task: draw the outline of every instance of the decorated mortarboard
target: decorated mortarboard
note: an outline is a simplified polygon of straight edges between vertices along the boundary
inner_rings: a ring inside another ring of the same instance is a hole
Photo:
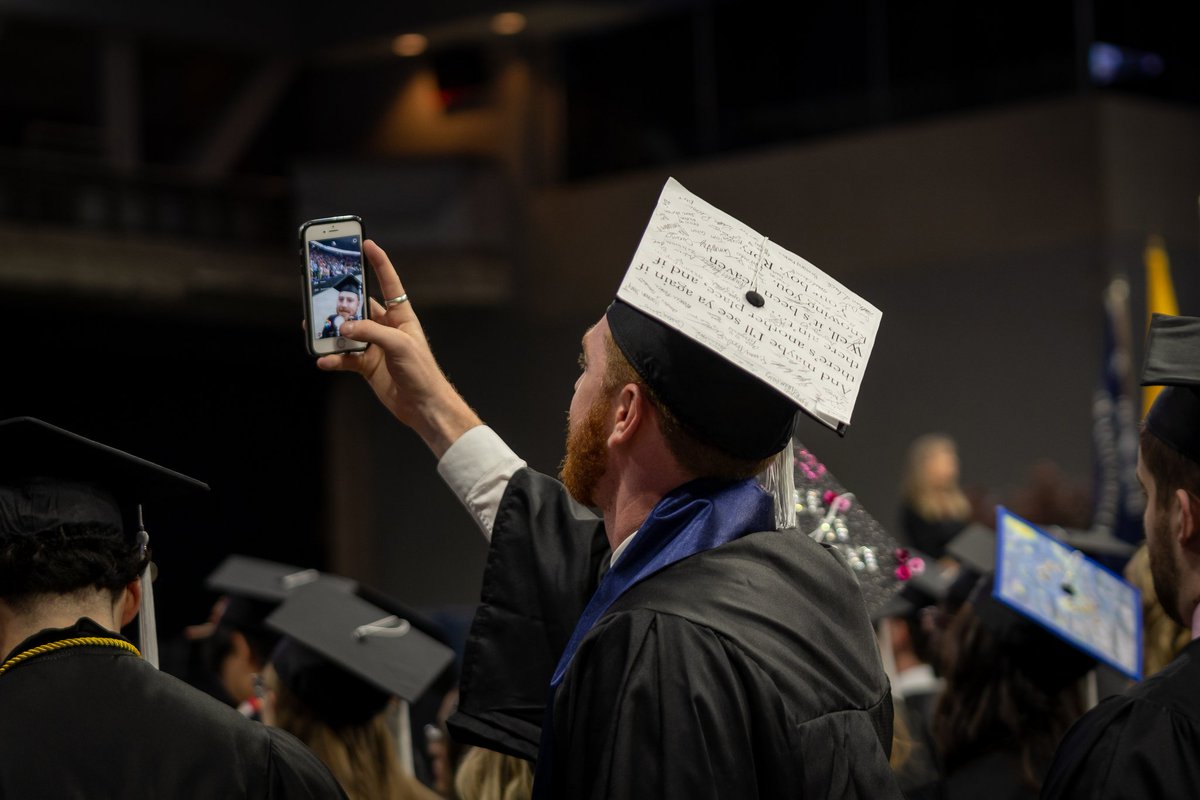
[[[270,659],[281,681],[319,716],[331,724],[364,722],[385,709],[392,695],[410,702],[417,700],[454,659],[454,651],[416,628],[411,622],[355,595],[324,583],[312,583],[294,590],[266,622],[285,636]]]
[[[881,317],[879,310],[800,257],[687,191],[675,180],[669,178],[606,318],[615,342],[637,372],[679,420],[701,438],[734,455],[747,458],[763,458],[783,450],[791,436],[797,409],[843,434],[850,420]]]
[[[208,490],[207,484],[146,460],[31,417],[20,417],[0,421],[0,449],[5,455],[0,461],[0,538],[43,535],[49,533],[120,536],[128,540],[130,548],[139,547],[148,552],[149,536],[142,524],[141,505],[185,499]],[[152,584],[153,566],[148,560],[142,576],[141,606],[139,610],[139,642],[143,657],[154,666],[158,664]]]
[[[993,597],[1010,612],[1014,612],[1024,619],[1005,623],[1010,627],[1032,622],[1091,657],[1105,663],[1135,680],[1141,679],[1142,626],[1140,592],[1108,569],[1028,522],[1000,507],[997,511],[997,555]]]
[[[1146,416],[1145,423],[1147,429],[1171,448],[1194,461],[1200,461],[1200,318],[1154,314],[1147,335],[1145,362],[1141,382],[1143,386],[1164,386]]]
[[[361,295],[362,289],[360,281],[354,275],[347,275],[332,283],[331,286],[339,292],[353,292]]]
[[[838,552],[857,578],[868,613],[875,620],[907,582],[927,569],[927,563],[918,555],[899,547],[883,527],[809,450],[797,441],[793,449],[793,477],[797,528]]]

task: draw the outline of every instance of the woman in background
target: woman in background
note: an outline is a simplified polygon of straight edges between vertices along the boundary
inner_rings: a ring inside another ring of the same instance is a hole
[[[532,792],[533,774],[531,764],[522,759],[477,747],[468,750],[460,763],[455,779],[455,789],[460,800],[529,800]]]
[[[387,723],[392,696],[360,679],[291,638],[285,638],[276,649],[262,677],[263,722],[287,731],[301,740],[326,764],[351,800],[440,800],[439,796],[401,769],[395,739]]]
[[[945,789],[939,796],[951,800],[1017,800],[1036,798],[1061,738],[1085,709],[1080,679],[1095,665],[1089,656],[992,599],[993,578],[982,579],[945,634],[942,653],[945,688],[934,715],[934,738],[941,755]]]
[[[971,513],[971,504],[959,484],[959,463],[955,442],[947,435],[934,433],[918,437],[910,446],[903,478],[901,519],[903,533],[910,545],[935,559],[945,556],[945,545],[968,524]]]

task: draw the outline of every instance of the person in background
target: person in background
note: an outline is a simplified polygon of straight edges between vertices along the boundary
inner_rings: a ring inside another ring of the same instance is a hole
[[[936,559],[941,559],[945,554],[946,545],[970,522],[971,510],[970,501],[959,485],[959,462],[956,445],[950,437],[939,433],[930,433],[913,440],[908,452],[902,486],[901,530],[910,545]]]
[[[118,631],[133,620],[149,591],[149,537],[142,523],[142,503],[191,500],[190,494],[208,488],[192,479],[34,419],[21,418],[0,423],[0,570],[0,798],[86,797],[91,798],[344,798],[329,771],[292,736],[252,722],[208,695],[157,669]],[[154,646],[153,630],[147,624],[139,642],[144,649]],[[152,613],[147,601],[143,621]]]
[[[1080,680],[1094,665],[1092,658],[992,598],[993,578],[989,575],[980,581],[964,606],[958,612],[944,637],[942,654],[945,687],[935,711],[933,733],[943,762],[945,800],[1014,800],[1036,798],[1059,741],[1085,708]]]
[[[463,756],[454,780],[454,787],[459,800],[529,800],[532,793],[533,771],[529,762],[522,759],[477,747],[471,747]]]
[[[296,735],[327,765],[351,800],[436,800],[439,796],[416,779],[402,761],[408,738],[398,744],[395,732],[403,732],[408,724],[399,710],[399,695],[416,700],[454,657],[452,651],[398,618],[338,587],[311,585],[297,589],[266,622],[284,634],[261,677],[262,721]]]
[[[1153,586],[1165,614],[1195,637],[1200,633],[1200,318],[1153,315],[1147,339],[1142,385],[1164,386],[1145,418],[1139,444],[1137,478],[1147,496],[1143,520]],[[1191,798],[1200,793],[1200,646],[1194,637],[1165,668],[1121,695],[1104,700],[1073,727],[1059,749],[1046,783],[1044,798]]]

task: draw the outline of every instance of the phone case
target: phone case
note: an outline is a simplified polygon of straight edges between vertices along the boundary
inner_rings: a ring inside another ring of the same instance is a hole
[[[305,232],[310,226],[351,221],[358,222],[360,229],[360,238],[363,243],[366,239],[365,226],[361,217],[354,215],[337,216],[310,220],[300,224],[298,232],[298,246],[302,275],[302,299],[306,323],[305,342],[308,353],[315,358],[333,354],[361,352],[366,349],[366,344],[344,349],[335,349],[328,352],[316,352],[314,348],[315,332],[306,328],[312,324],[313,317],[312,302],[311,279],[309,264],[305,244]],[[369,269],[364,255],[362,275],[363,288],[362,319],[370,319],[370,305],[369,301],[370,289]]]

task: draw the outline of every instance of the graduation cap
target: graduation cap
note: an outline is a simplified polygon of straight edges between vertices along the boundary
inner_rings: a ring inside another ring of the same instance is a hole
[[[66,535],[108,535],[125,539],[131,548],[139,547],[148,551],[149,537],[141,523],[141,505],[185,499],[209,489],[206,484],[146,460],[31,417],[20,417],[0,421],[0,449],[6,456],[0,460],[0,541],[13,537],[34,537],[52,533]],[[150,562],[142,576],[142,600],[139,643],[146,660],[157,666],[157,643],[155,632]]]
[[[1148,332],[1142,386],[1164,386],[1145,418],[1146,428],[1170,447],[1194,461],[1200,462],[1200,318],[1153,314]]]
[[[821,461],[802,444],[797,441],[793,448],[793,480],[795,491],[796,525],[804,533],[838,551],[857,578],[869,616],[873,619],[891,602],[904,583],[912,577],[916,563],[909,564],[913,556],[899,548],[896,542],[884,528],[846,489]],[[902,555],[906,564],[899,563]]]
[[[1137,681],[1141,676],[1141,611],[1140,592],[1113,572],[1035,526],[1000,507],[997,511],[997,556],[995,577],[983,579],[987,590],[977,592],[975,599],[987,624],[1006,642],[1028,647],[1029,657],[1048,678],[1060,674],[1067,680],[1072,668],[1090,660],[1099,660]],[[1047,649],[1048,635],[1066,644],[1084,656],[1065,658],[1061,646],[1056,650]],[[1064,662],[1060,668],[1054,665],[1055,660]]]
[[[411,702],[418,698],[453,661],[454,651],[419,630],[406,619],[328,584],[312,583],[294,590],[266,622],[285,636],[270,659],[282,683],[312,709],[316,715],[331,725],[364,723],[385,709],[392,695]]]
[[[232,627],[243,630],[262,630],[266,617],[297,587],[318,582],[333,586],[347,592],[353,592],[358,585],[354,580],[291,565],[235,554],[226,558],[206,579],[207,588],[227,595],[228,599],[219,621]]]
[[[810,263],[687,191],[676,180],[669,178],[607,317],[614,341],[644,381],[680,421],[698,437],[735,456],[756,460],[780,452],[788,443],[798,409],[843,434],[848,424],[882,314]]]
[[[346,275],[330,285],[339,292],[353,292],[361,295],[362,290],[361,285],[357,277],[353,275]]]
[[[902,582],[900,589],[876,614],[872,615],[873,619],[912,617],[923,608],[935,605],[945,599],[957,574],[940,566],[937,562],[918,552],[910,549],[907,560],[920,559],[921,569],[911,574],[907,580]]]
[[[993,530],[979,523],[971,523],[952,539],[946,546],[946,552],[964,567],[974,572],[977,576],[989,573],[995,569],[996,555],[996,536]]]
[[[1107,529],[1088,530],[1070,529],[1059,526],[1047,526],[1046,531],[1069,547],[1096,558],[1113,557],[1127,560],[1137,550],[1137,546],[1115,536]]]

